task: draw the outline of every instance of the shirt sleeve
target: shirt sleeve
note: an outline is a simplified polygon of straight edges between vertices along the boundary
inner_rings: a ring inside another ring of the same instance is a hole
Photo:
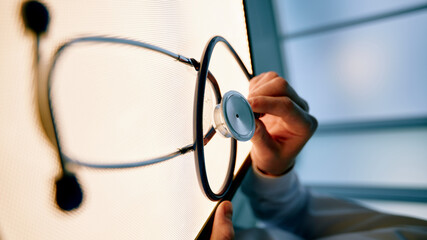
[[[251,168],[248,172],[242,184],[242,192],[248,196],[250,203],[255,215],[261,224],[267,228],[274,228],[278,227],[289,232],[295,232],[300,224],[302,219],[300,217],[307,204],[307,190],[300,184],[296,174],[295,174],[293,170],[283,176],[277,177],[273,177],[265,175],[255,168]]]
[[[251,168],[242,184],[242,190],[248,197],[255,215],[265,229],[281,229],[307,239],[321,238],[328,239],[372,239],[401,239],[402,235],[406,239],[427,239],[427,221],[408,217],[386,214],[367,208],[349,200],[336,198],[325,195],[315,194],[300,184],[297,176],[294,171],[279,177],[268,177],[256,169]]]

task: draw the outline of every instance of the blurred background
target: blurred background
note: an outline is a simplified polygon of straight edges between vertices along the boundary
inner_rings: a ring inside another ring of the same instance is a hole
[[[427,219],[427,26],[427,0],[306,0],[302,1],[282,0],[261,1],[247,0],[246,4],[249,30],[255,70],[258,73],[271,70],[281,73],[310,105],[310,112],[319,120],[319,128],[299,157],[296,168],[302,182],[314,190],[356,199],[364,204],[380,210]]]

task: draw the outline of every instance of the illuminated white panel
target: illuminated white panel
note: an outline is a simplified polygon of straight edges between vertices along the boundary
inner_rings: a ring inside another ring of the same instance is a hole
[[[76,172],[84,191],[84,200],[80,208],[70,213],[64,213],[56,207],[54,197],[54,181],[60,172],[56,149],[45,136],[37,116],[34,97],[33,40],[31,34],[25,31],[19,15],[21,1],[0,1],[0,25],[3,33],[0,38],[0,239],[191,239],[195,237],[216,204],[205,197],[198,183],[193,152],[166,162],[146,167],[124,170],[96,170],[77,167]],[[142,78],[143,83],[134,80],[139,76],[131,76],[138,67],[135,61],[145,62],[136,51],[124,46],[111,48],[101,44],[88,46],[68,53],[58,67],[54,98],[62,128],[58,130],[64,139],[64,151],[73,156],[97,162],[136,159],[150,155],[154,156],[192,141],[192,109],[196,72],[188,68],[176,77],[176,82],[167,81],[159,76],[163,82],[145,82],[152,79]],[[248,43],[242,3],[238,1],[45,1],[51,13],[51,22],[48,34],[41,39],[41,69],[45,71],[54,52],[59,45],[72,38],[91,35],[118,36],[150,43],[182,55],[199,59],[208,40],[215,35],[221,35],[229,41],[240,55],[247,67],[251,69]],[[125,78],[125,84],[113,81],[100,83],[93,79],[84,79],[84,72],[71,71],[87,66],[91,60],[90,56],[96,56],[100,67],[85,70],[101,71],[101,67],[118,61],[124,64],[120,59],[128,59],[129,72],[124,75],[111,70],[110,79]],[[247,94],[248,83],[240,77],[240,73],[223,68],[215,71],[222,93],[232,89]],[[212,153],[222,154],[225,139],[212,140],[208,157],[215,158]],[[249,151],[250,143],[239,144],[237,169]],[[119,54],[116,59],[99,57],[102,54]],[[153,98],[164,99],[163,103],[145,103]],[[229,56],[218,56],[224,59],[223,65],[231,65]],[[187,67],[178,65],[171,66],[174,72]],[[145,117],[155,112],[158,121]],[[140,89],[145,90],[144,95],[137,95]],[[96,119],[97,114],[110,117]],[[81,58],[79,54],[88,54],[87,58]],[[215,140],[222,143],[215,146]],[[158,75],[167,75],[166,71]]]

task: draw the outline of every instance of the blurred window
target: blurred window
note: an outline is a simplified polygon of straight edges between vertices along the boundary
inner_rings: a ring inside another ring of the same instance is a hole
[[[295,88],[310,104],[310,111],[319,121],[319,129],[302,152],[297,169],[303,182],[318,189],[352,197],[388,200],[426,202],[427,198],[427,101],[427,53],[425,45],[427,41],[427,1],[418,0],[404,1],[344,1],[336,0],[314,1],[288,1],[274,0],[273,5],[275,10],[284,67],[288,79]],[[352,193],[343,190],[353,189]]]

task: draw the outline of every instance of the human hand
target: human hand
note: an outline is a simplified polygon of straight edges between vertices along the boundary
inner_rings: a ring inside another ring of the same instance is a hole
[[[212,234],[210,240],[229,240],[234,239],[234,231],[232,223],[232,203],[229,201],[225,201],[221,203],[220,203],[215,213],[213,225],[212,230]]]
[[[256,128],[254,136],[251,140],[253,144],[251,152],[251,156],[254,166],[267,175],[271,175],[278,176],[283,174],[293,167],[296,155],[298,154],[317,128],[317,120],[307,112],[309,108],[306,101],[299,97],[292,87],[288,84],[286,80],[280,77],[275,72],[267,72],[254,77],[250,82],[249,93],[248,100],[254,112],[266,114],[256,121]]]

